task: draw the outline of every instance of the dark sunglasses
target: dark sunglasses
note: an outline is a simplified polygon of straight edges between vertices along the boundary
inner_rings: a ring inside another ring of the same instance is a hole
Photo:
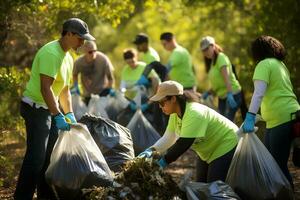
[[[95,52],[96,52],[96,50],[92,50],[87,52],[90,54],[91,54]]]
[[[167,97],[166,98],[162,99],[164,100],[158,101],[158,104],[161,106],[159,107],[164,107],[166,102],[167,101],[171,99]]]

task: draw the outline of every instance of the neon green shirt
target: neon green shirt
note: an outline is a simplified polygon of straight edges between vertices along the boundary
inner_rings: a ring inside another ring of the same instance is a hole
[[[160,58],[157,52],[151,47],[149,47],[149,50],[147,52],[142,55],[141,60],[147,64],[149,64],[154,61],[160,61]]]
[[[66,85],[70,85],[72,75],[73,63],[73,59],[68,52],[64,52],[59,43],[57,39],[54,41],[50,42],[43,46],[37,53],[34,59],[31,71],[30,79],[26,86],[26,88],[23,94],[26,97],[28,97],[36,103],[42,105],[46,105],[46,104],[41,93],[40,74],[46,75],[55,79],[52,86],[51,86],[55,97],[58,98],[62,90]]]
[[[279,125],[291,120],[291,116],[290,114],[300,109],[296,96],[293,92],[293,87],[290,78],[289,72],[284,63],[274,58],[268,58],[259,62],[257,65],[253,76],[253,80],[261,80],[267,82],[267,89],[263,98],[261,106],[261,113],[263,118],[266,122],[267,128],[272,128]]]
[[[188,51],[184,48],[183,47],[178,45],[172,52],[168,63],[171,67],[171,71],[169,73],[170,79],[178,82],[182,84],[184,88],[190,88],[194,86],[195,86],[196,82],[195,76],[193,70],[192,60],[190,55]]]
[[[241,87],[234,74],[232,70],[232,66],[230,61],[229,59],[224,53],[220,52],[218,55],[217,59],[215,64],[212,63],[210,69],[208,73],[208,77],[212,86],[212,90],[216,92],[217,96],[221,98],[225,98],[227,94],[227,89],[221,70],[223,66],[226,66],[227,71],[232,88],[232,93],[236,93],[241,90]]]
[[[235,124],[220,114],[204,105],[197,103],[187,103],[185,112],[183,117],[181,120],[176,114],[171,114],[169,120],[166,133],[167,131],[170,134],[176,134],[180,137],[187,138],[196,138],[191,148],[199,155],[201,159],[209,163],[214,160],[225,154],[234,148],[237,144],[237,137],[236,132],[238,128]]]

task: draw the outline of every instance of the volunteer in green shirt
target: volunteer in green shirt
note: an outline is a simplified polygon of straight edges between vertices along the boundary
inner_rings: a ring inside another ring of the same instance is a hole
[[[127,64],[124,67],[121,74],[121,78],[120,89],[122,92],[126,92],[128,90],[127,97],[131,99],[135,97],[134,96],[129,94],[128,93],[135,92],[131,90],[137,85],[137,82],[142,74],[146,66],[146,63],[137,61],[137,52],[133,49],[128,49],[124,51],[123,56],[124,59]],[[156,89],[160,81],[157,75],[153,70],[150,74],[149,80],[147,85],[146,86],[154,91],[156,91]],[[142,111],[144,111],[148,109],[150,104],[146,103],[142,105],[141,106]],[[134,111],[137,109],[135,103],[132,101],[130,105],[131,110]]]
[[[250,133],[254,131],[255,117],[260,107],[261,109],[261,114],[266,123],[265,145],[276,161],[291,184],[292,184],[292,178],[289,172],[287,164],[290,152],[291,143],[293,138],[291,137],[293,129],[292,130],[293,123],[291,113],[293,113],[300,109],[296,96],[293,91],[293,87],[290,78],[290,74],[283,61],[285,59],[286,53],[284,46],[276,39],[270,36],[261,36],[254,40],[251,47],[253,60],[257,63],[253,76],[254,90],[249,109],[243,126],[244,132],[248,132]]]
[[[178,44],[173,34],[169,32],[164,32],[166,33],[162,33],[160,37],[161,43],[166,50],[171,52],[171,54],[168,61],[167,68],[169,72],[169,76],[170,80],[173,80],[178,82],[183,85],[184,89],[187,90],[187,89],[194,90],[196,89],[196,80],[192,62],[192,59],[188,51],[183,47]]]
[[[218,99],[218,109],[219,113],[223,115],[232,121],[234,120],[235,114],[241,105],[242,99],[241,87],[233,72],[231,63],[228,57],[223,52],[222,48],[216,44],[214,38],[210,36],[207,36],[202,38],[200,45],[201,50],[204,56],[204,58],[209,80],[211,84],[211,91],[217,95]],[[204,99],[208,96],[209,92],[206,92],[202,94]]]
[[[76,123],[75,117],[72,111],[71,97],[69,89],[72,75],[73,59],[68,51],[71,49],[77,50],[84,42],[84,40],[94,40],[94,37],[90,35],[87,24],[83,21],[77,18],[72,18],[64,21],[61,38],[48,43],[41,48],[37,53],[33,62],[30,79],[23,94],[20,111],[22,116],[25,120],[27,145],[25,155],[20,172],[14,196],[16,200],[32,199],[36,188],[37,190],[37,199],[56,199],[52,190],[45,181],[45,172],[48,166],[50,160],[50,156],[58,135],[58,129],[65,131],[70,130],[70,123]]]
[[[201,174],[198,181],[205,182],[211,182],[217,180],[225,181],[226,177],[237,143],[237,137],[236,132],[238,128],[234,123],[210,108],[197,102],[197,96],[191,91],[184,91],[182,85],[175,81],[165,81],[159,85],[157,92],[150,100],[153,101],[158,102],[162,110],[166,115],[170,115],[168,125],[163,137],[158,140],[153,146],[147,149],[138,156],[141,157],[151,157],[154,151],[157,151],[164,156],[157,163],[164,168],[170,163],[174,161],[188,149],[191,147],[197,154],[200,158],[200,170]]]

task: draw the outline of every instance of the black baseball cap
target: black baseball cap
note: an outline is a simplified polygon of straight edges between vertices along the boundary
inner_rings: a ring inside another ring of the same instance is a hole
[[[89,32],[88,25],[82,20],[78,18],[71,18],[67,20],[66,20],[63,25],[63,31],[67,31],[78,34],[80,37],[86,40],[95,40],[95,39]]]
[[[132,42],[137,45],[140,44],[147,42],[148,42],[148,35],[147,35],[144,33],[138,33],[140,34],[136,35],[136,37],[134,41]]]

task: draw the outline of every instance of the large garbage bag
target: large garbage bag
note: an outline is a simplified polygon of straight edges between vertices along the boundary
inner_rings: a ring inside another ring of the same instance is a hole
[[[101,96],[92,94],[88,106],[88,110],[87,112],[96,116],[100,116],[106,118],[108,118],[108,115],[106,111],[106,107],[108,104],[108,97],[106,96]]]
[[[84,115],[80,121],[82,123],[86,125],[90,132],[93,138],[100,149],[105,159],[111,170],[115,171],[119,171],[125,161],[130,160],[134,158],[134,152],[132,139],[130,131],[126,128],[108,119],[104,119],[104,118],[87,115]]]
[[[209,199],[224,200],[240,200],[239,196],[235,193],[231,187],[222,181],[218,180],[220,181],[215,181],[211,183],[194,182],[190,182],[185,186],[184,190],[186,191],[186,195],[188,200],[205,200]]]
[[[115,96],[108,96],[108,105],[106,107],[106,111],[108,115],[109,118],[114,121],[117,121],[117,117],[119,113],[125,109],[129,104],[129,100],[127,100],[123,94],[122,92],[116,91]]]
[[[133,145],[135,153],[136,156],[147,148],[153,145],[160,137],[159,133],[155,130],[149,122],[143,115],[140,109],[138,109],[131,120],[127,126],[127,127],[131,132],[133,141]]]
[[[242,199],[252,200],[275,199],[293,199],[293,193],[290,185],[288,181],[272,156],[265,147],[254,132],[249,134],[243,134],[240,139],[233,158],[227,175],[226,181]]]
[[[87,107],[83,101],[82,102],[81,98],[79,94],[72,94],[72,106],[74,114],[77,120],[79,120],[87,111]]]
[[[67,131],[61,132],[56,142],[50,159],[50,163],[45,175],[47,181],[58,195],[60,199],[73,199],[80,195],[80,189],[85,188],[89,188],[93,186],[112,186],[113,182],[113,178],[110,170],[101,152],[94,141],[85,125],[79,124],[71,125],[71,130]]]

